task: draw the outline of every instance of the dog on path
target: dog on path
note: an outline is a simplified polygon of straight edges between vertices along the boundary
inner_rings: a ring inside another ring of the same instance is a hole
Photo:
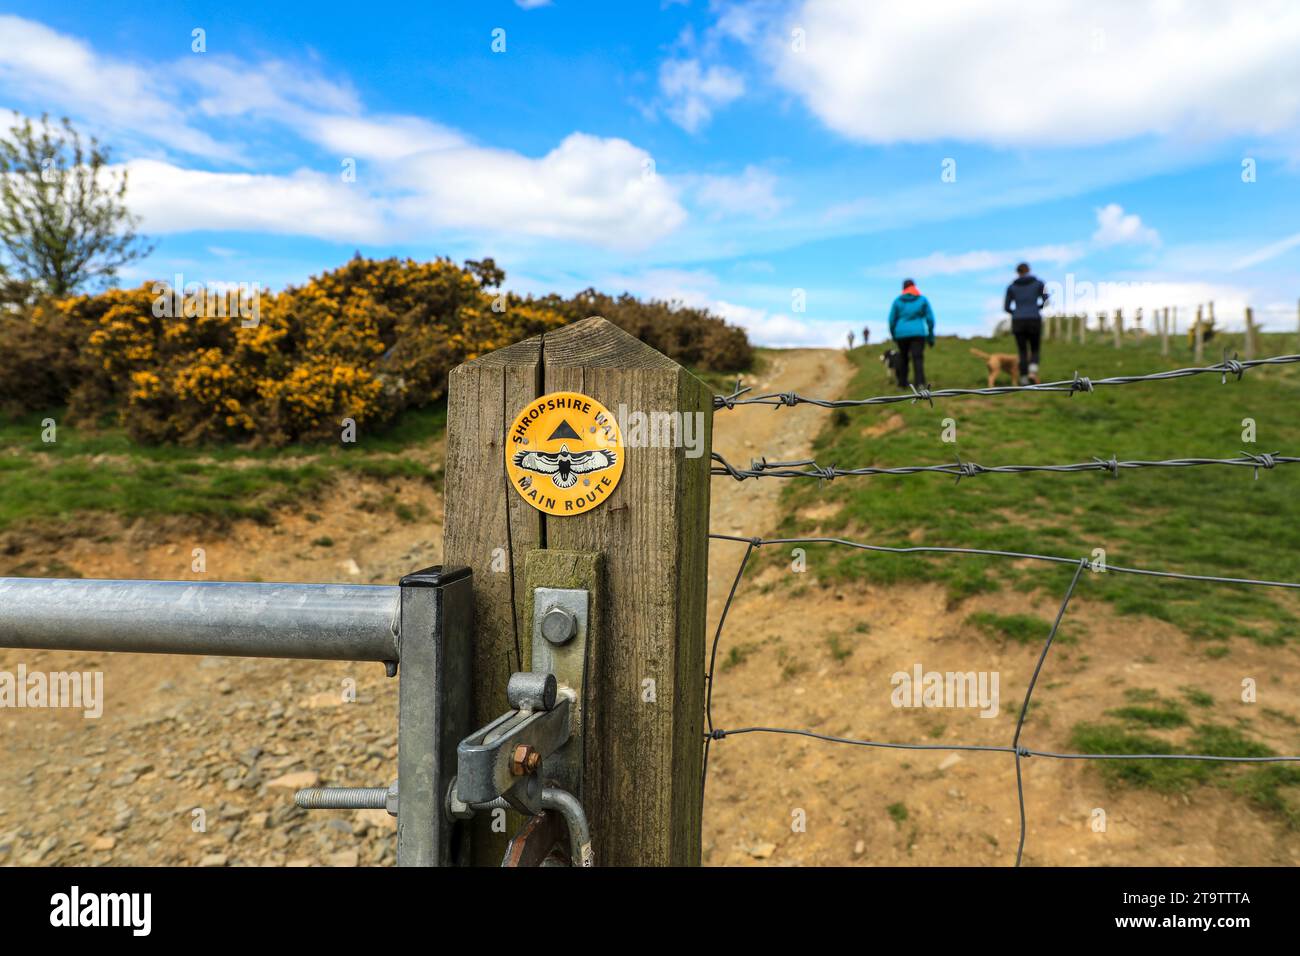
[[[1015,385],[1019,383],[1019,367],[1018,356],[1007,353],[998,353],[990,354],[971,347],[970,353],[986,361],[988,372],[988,388],[994,387],[998,375],[1005,372],[1010,378],[1010,384]]]
[[[890,347],[881,354],[880,359],[885,368],[886,377],[892,381],[897,380],[898,372],[898,364],[901,359],[901,353]]]

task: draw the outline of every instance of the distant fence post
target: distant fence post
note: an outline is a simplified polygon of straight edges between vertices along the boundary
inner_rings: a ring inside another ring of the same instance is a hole
[[[1122,309],[1116,308],[1112,327],[1113,343],[1115,348],[1119,349],[1122,345],[1123,327],[1123,318]]]
[[[1167,305],[1161,311],[1158,316],[1160,325],[1161,345],[1161,356],[1168,356],[1169,352],[1169,335],[1170,309]]]
[[[1254,322],[1253,309],[1248,306],[1245,309],[1245,330],[1244,357],[1248,360],[1255,358],[1256,346],[1256,330]]]
[[[1193,333],[1194,337],[1194,355],[1195,361],[1199,364],[1203,362],[1203,347],[1204,343],[1203,334],[1203,311],[1202,306],[1198,305]]]
[[[535,565],[538,549],[601,556],[600,612],[587,646],[587,700],[583,702],[583,797],[597,865],[698,865],[701,858],[700,828],[712,391],[670,359],[600,317],[594,317],[467,362],[450,374],[446,478],[445,558],[472,568],[476,616],[472,719],[480,727],[506,710],[506,681],[513,670],[529,666],[532,604],[526,567]],[[604,405],[619,421],[625,446],[622,476],[604,502],[572,516],[552,516],[534,509],[511,484],[504,465],[511,423],[537,399],[560,391],[581,393]],[[512,817],[507,833],[493,832],[489,813],[472,820],[472,860],[479,865],[497,865],[520,818]]]

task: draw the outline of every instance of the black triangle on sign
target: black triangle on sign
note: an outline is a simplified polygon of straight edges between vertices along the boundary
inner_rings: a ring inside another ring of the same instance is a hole
[[[576,432],[565,419],[561,423],[549,437],[547,441],[566,438],[581,440],[581,436]]]

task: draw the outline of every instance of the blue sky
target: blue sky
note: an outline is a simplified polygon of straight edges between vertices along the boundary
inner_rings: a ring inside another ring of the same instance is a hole
[[[1300,5],[1284,0],[1207,3],[1062,0],[892,4],[822,0],[744,3],[329,3],[82,3],[0,3],[0,109],[67,116],[111,146],[131,175],[130,201],[159,247],[122,277],[283,286],[339,264],[352,254],[497,259],[518,291],[624,290],[705,305],[746,326],[760,343],[841,344],[846,331],[869,323],[877,340],[902,277],[914,277],[933,302],[942,332],[984,332],[999,316],[1002,290],[1022,257],[1076,309],[1177,305],[1185,315],[1206,299],[1232,324],[1250,304],[1269,329],[1295,328],[1300,266]]]

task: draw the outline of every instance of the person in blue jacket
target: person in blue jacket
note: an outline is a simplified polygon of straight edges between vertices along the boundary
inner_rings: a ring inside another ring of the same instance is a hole
[[[924,350],[927,344],[931,346],[935,344],[934,330],[935,316],[928,300],[921,295],[912,279],[904,279],[902,293],[892,303],[889,318],[889,330],[898,347],[900,354],[896,363],[897,381],[900,388],[908,388],[908,364],[910,359],[914,370],[914,378],[916,386],[928,386],[924,372]]]
[[[1011,317],[1011,327],[1017,344],[1019,364],[1020,385],[1039,384],[1039,369],[1042,329],[1042,309],[1047,303],[1049,297],[1044,283],[1031,273],[1030,266],[1023,262],[1016,267],[1017,277],[1007,288],[1004,299],[1004,309]]]

